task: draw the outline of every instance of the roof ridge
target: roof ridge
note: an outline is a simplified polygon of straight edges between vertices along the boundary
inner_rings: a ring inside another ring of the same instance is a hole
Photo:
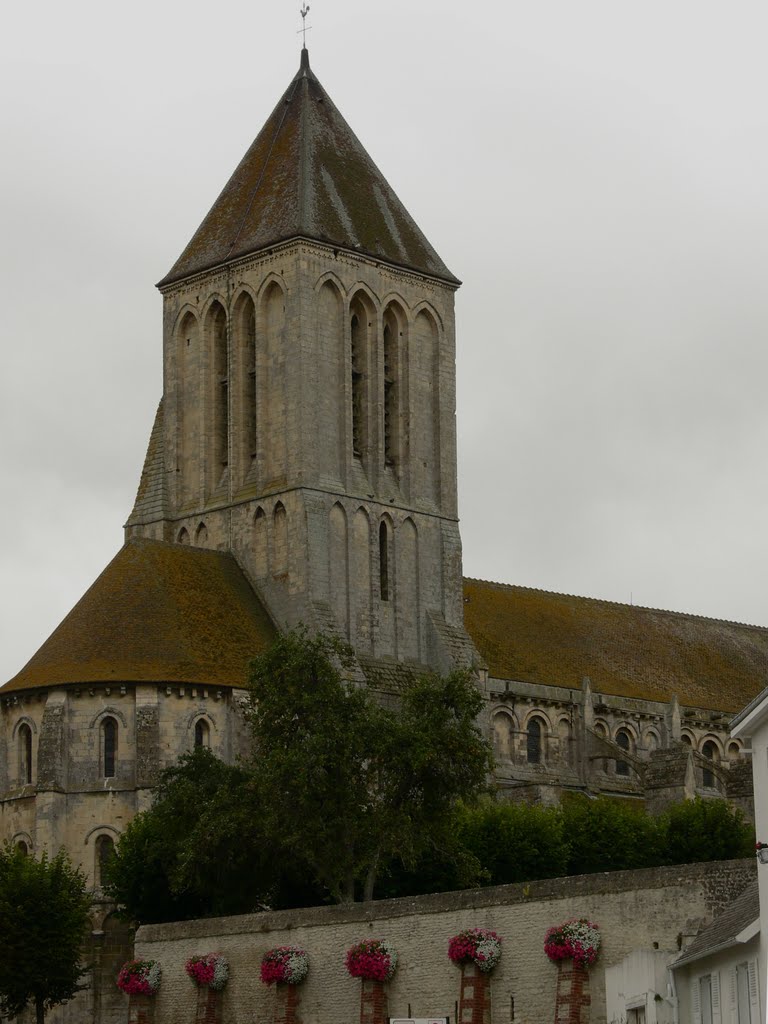
[[[630,604],[605,598],[599,598],[565,592],[554,591],[518,584],[502,583],[477,577],[463,576],[464,582],[472,582],[507,590],[520,590],[557,597],[572,598],[581,601],[630,609],[642,612],[653,612],[688,619],[694,619],[707,622],[739,626],[768,632],[768,626],[728,619],[714,617],[691,612],[687,612],[650,606]]]

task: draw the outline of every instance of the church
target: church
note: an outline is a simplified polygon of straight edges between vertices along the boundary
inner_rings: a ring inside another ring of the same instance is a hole
[[[344,638],[354,649],[353,681],[391,695],[414,673],[468,668],[486,697],[481,726],[495,747],[499,793],[506,799],[551,802],[570,791],[644,801],[653,810],[686,796],[725,796],[748,809],[752,774],[740,740],[729,739],[730,718],[762,690],[768,668],[768,629],[463,577],[457,494],[454,297],[459,285],[315,77],[304,48],[298,72],[175,264],[158,285],[163,298],[164,383],[122,549],[26,666],[0,689],[0,834],[31,853],[65,846],[99,891],[100,865],[133,816],[148,806],[159,771],[199,744],[230,760],[248,745],[243,685],[249,658],[269,645],[276,632],[301,625]]]

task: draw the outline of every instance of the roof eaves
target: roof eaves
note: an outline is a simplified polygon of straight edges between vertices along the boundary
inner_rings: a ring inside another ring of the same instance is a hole
[[[768,711],[768,687],[766,687],[735,716],[731,722],[731,735],[735,737],[742,735],[751,735],[745,731],[748,726],[755,723],[763,715],[754,713],[762,710],[763,713]],[[760,706],[765,703],[765,706],[761,710]]]
[[[682,953],[680,957],[669,965],[670,970],[675,970],[679,968],[711,956],[749,941],[759,933],[759,918],[749,926],[750,933],[745,939],[740,938],[741,932],[713,946],[701,948],[690,954]],[[757,931],[752,931],[754,924],[758,924]]]

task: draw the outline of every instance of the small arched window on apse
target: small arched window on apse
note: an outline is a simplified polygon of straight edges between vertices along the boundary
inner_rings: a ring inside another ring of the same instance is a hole
[[[728,758],[731,760],[736,760],[740,758],[741,754],[741,749],[738,743],[734,741],[734,742],[729,743],[727,750],[728,754]]]
[[[182,527],[177,536],[177,541],[179,544],[188,545],[190,544],[190,539],[189,534],[186,528]]]
[[[543,755],[543,731],[541,719],[534,717],[528,721],[526,743],[527,760],[529,764],[538,764],[542,763]]]
[[[194,725],[194,745],[195,749],[210,746],[210,728],[208,722],[202,718],[198,718]]]
[[[701,752],[704,757],[713,762],[717,763],[719,760],[719,752],[716,743],[710,740],[702,744]],[[703,786],[709,788],[715,788],[716,782],[716,778],[714,772],[708,765],[703,766]]]
[[[512,760],[512,737],[513,733],[512,724],[512,720],[506,712],[501,711],[495,714],[493,720],[494,745],[497,757],[501,760],[507,761]]]
[[[19,774],[20,783],[23,785],[31,784],[33,776],[33,762],[32,731],[30,727],[26,722],[19,727],[18,734]]]
[[[681,736],[681,742],[690,748],[693,748],[693,741],[690,735],[684,732]]]
[[[619,729],[616,735],[616,744],[623,750],[629,752],[631,749],[631,738],[626,729]],[[617,759],[615,769],[617,775],[627,777],[630,773],[630,767],[628,762],[622,759]]]
[[[15,845],[16,850],[23,856],[28,856],[29,852],[29,848],[27,843],[24,839],[19,839]]]
[[[101,724],[101,738],[103,774],[104,778],[112,778],[116,776],[117,755],[118,747],[118,728],[116,720],[112,717],[105,717]]]
[[[94,875],[96,885],[100,887],[104,885],[106,874],[106,866],[114,855],[115,848],[114,841],[111,836],[105,835],[101,835],[97,837],[95,844],[95,854]]]
[[[383,519],[380,524],[379,531],[379,567],[380,589],[380,597],[382,601],[389,601],[391,592],[390,585],[390,541],[388,524],[386,519]]]
[[[203,547],[207,546],[208,540],[208,531],[205,523],[201,522],[198,526],[195,535],[195,545],[199,547]]]

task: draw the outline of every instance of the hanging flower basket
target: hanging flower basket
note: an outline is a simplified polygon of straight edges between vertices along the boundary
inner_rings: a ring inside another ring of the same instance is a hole
[[[150,996],[156,993],[160,984],[162,971],[159,962],[152,960],[133,960],[125,963],[118,974],[117,985],[120,990],[129,995],[145,995]]]
[[[365,940],[350,948],[346,954],[345,962],[346,968],[350,976],[367,980],[388,981],[394,974],[398,960],[397,952],[388,941],[380,940]]]
[[[296,946],[280,946],[270,950],[263,956],[260,969],[261,979],[264,984],[283,983],[291,985],[296,985],[303,981],[307,974],[309,965],[309,957],[305,950]]]
[[[227,959],[223,954],[211,953],[201,956],[193,956],[185,962],[185,970],[196,985],[201,988],[207,987],[215,991],[222,991],[229,978],[229,964]]]
[[[578,965],[588,967],[594,964],[598,956],[601,944],[601,937],[598,925],[583,918],[570,920],[557,927],[550,928],[546,933],[544,945],[545,954],[554,962],[571,958]]]
[[[498,963],[501,957],[502,945],[502,939],[495,932],[485,928],[471,928],[461,932],[450,939],[448,949],[448,955],[451,961],[459,965],[466,963],[474,963],[482,972],[490,972]]]

